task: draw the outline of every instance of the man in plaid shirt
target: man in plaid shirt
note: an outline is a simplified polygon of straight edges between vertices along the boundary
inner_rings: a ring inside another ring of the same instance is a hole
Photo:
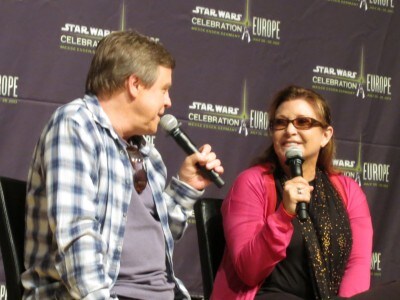
[[[200,152],[187,157],[182,164],[177,176],[172,178],[170,184],[166,184],[166,168],[158,151],[151,145],[146,144],[142,136],[156,133],[160,118],[171,105],[169,92],[172,82],[172,71],[175,65],[174,59],[161,44],[133,31],[112,32],[99,43],[88,72],[85,97],[77,99],[57,109],[43,131],[34,152],[28,179],[26,223],[25,262],[26,271],[22,275],[22,282],[25,290],[24,299],[190,299],[182,283],[174,276],[172,261],[174,241],[182,236],[194,204],[210,181],[198,173],[197,163],[222,174],[223,168],[208,144],[200,148]]]

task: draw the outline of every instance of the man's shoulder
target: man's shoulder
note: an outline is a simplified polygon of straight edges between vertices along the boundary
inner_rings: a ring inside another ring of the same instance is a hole
[[[84,100],[82,98],[78,98],[61,106],[58,108],[57,109],[55,113],[60,116],[72,116],[76,114],[78,112],[85,108]]]
[[[92,120],[94,116],[93,112],[91,112],[86,104],[85,99],[79,98],[70,102],[59,107],[55,112],[53,116],[53,122],[58,123],[66,121],[70,121],[75,122],[83,126],[88,120]]]

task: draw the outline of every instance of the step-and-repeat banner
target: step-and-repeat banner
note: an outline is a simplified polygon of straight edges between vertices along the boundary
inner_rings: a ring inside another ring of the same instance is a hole
[[[83,95],[87,70],[96,46],[101,38],[113,31],[132,28],[162,42],[177,60],[171,93],[173,105],[168,113],[174,114],[198,146],[209,142],[223,161],[226,185],[221,189],[211,186],[205,194],[210,197],[224,197],[235,177],[269,144],[267,108],[274,93],[289,84],[296,84],[312,88],[326,97],[332,107],[338,151],[334,164],[357,181],[367,194],[374,225],[374,243],[371,273],[373,285],[400,277],[400,229],[399,174],[400,140],[399,136],[400,66],[400,2],[396,0],[189,0],[1,0],[0,8],[0,175],[26,180],[28,169],[34,146],[45,123],[57,107]],[[177,245],[174,257],[176,272],[185,283],[192,295],[202,295],[202,289],[195,223],[192,217],[187,233]],[[161,131],[155,136],[147,137],[149,142],[154,143],[163,155],[170,175],[177,171],[184,155],[171,138]],[[6,299],[4,275],[0,266],[0,299]]]

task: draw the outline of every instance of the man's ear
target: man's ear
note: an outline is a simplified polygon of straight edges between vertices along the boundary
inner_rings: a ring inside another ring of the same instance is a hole
[[[126,84],[125,82],[127,89],[128,93],[132,95],[135,99],[138,93],[139,87],[140,82],[138,77],[137,76],[132,74],[126,80]]]

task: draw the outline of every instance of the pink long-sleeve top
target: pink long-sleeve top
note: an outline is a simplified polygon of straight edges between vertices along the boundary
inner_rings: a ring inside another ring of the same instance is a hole
[[[222,206],[223,221],[226,244],[224,255],[215,280],[211,299],[217,300],[234,299],[253,299],[265,278],[269,276],[277,263],[286,258],[286,250],[293,235],[292,216],[286,213],[281,203],[276,210],[277,195],[273,175],[265,173],[266,166],[256,166],[242,172],[234,183]],[[369,289],[370,281],[370,265],[372,250],[372,237],[373,233],[370,213],[365,195],[357,183],[350,178],[342,175],[331,175],[330,179],[344,200],[350,221],[353,241],[351,252],[339,290],[339,296],[348,297]]]

